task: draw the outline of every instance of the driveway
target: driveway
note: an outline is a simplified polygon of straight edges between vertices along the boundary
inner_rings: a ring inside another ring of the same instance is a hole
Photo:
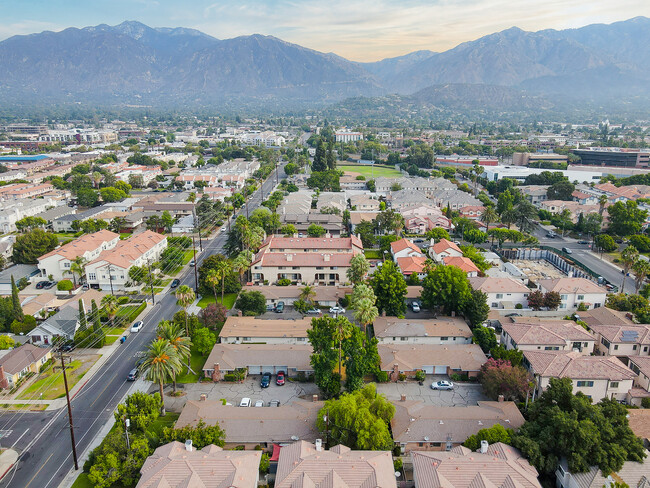
[[[448,377],[428,375],[422,387],[416,381],[410,380],[405,383],[385,383],[377,384],[377,391],[383,394],[390,400],[400,400],[402,395],[406,395],[406,400],[421,400],[428,404],[432,404],[438,406],[474,406],[479,401],[490,400],[483,394],[481,385],[477,383],[456,383],[453,391],[432,390],[430,386],[432,382],[447,379]]]
[[[219,400],[225,398],[228,403],[238,405],[240,400],[245,397],[251,398],[253,404],[258,400],[263,400],[266,407],[271,400],[278,400],[283,405],[292,402],[297,399],[311,399],[313,394],[319,394],[319,390],[314,383],[303,383],[288,381],[282,386],[277,386],[273,375],[270,387],[263,389],[260,386],[261,375],[254,375],[249,377],[242,383],[221,382],[217,383],[196,383],[179,385],[186,394],[181,397],[175,397],[165,396],[165,404],[168,409],[174,411],[180,411],[187,400],[200,400],[202,394],[206,394],[208,400]],[[152,386],[149,391],[153,391],[156,387]],[[171,391],[171,388],[166,388],[165,392]]]

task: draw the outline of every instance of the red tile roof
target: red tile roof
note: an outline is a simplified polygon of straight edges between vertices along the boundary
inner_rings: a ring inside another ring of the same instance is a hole
[[[449,256],[443,259],[444,264],[448,266],[455,266],[459,268],[467,273],[474,272],[479,272],[479,268],[468,258],[465,257]]]
[[[427,258],[425,257],[413,256],[415,257],[402,257],[397,259],[397,264],[403,274],[408,275],[415,273],[422,273],[424,269]]]
[[[419,253],[421,253],[420,248],[407,239],[403,238],[399,240],[391,243],[391,250],[393,254],[395,254],[406,249],[410,249]]]
[[[444,251],[450,249],[462,254],[461,249],[454,243],[448,240],[443,238],[433,246],[433,250],[435,254],[439,254]]]

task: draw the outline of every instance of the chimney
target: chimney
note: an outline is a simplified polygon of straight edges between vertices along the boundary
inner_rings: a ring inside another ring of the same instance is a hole
[[[322,451],[322,439],[316,439],[315,442],[316,451]]]
[[[285,256],[287,261],[290,262],[292,261],[293,257],[293,255],[291,254],[286,254]]]
[[[504,402],[504,395],[499,395],[498,398],[498,402]]]
[[[190,451],[190,453],[193,449],[192,444],[193,443],[191,439],[189,439],[185,441],[185,447],[186,451]]]
[[[401,403],[402,402],[405,402],[407,397],[405,394],[402,394],[400,398]]]
[[[221,380],[221,376],[220,365],[219,363],[214,363],[213,370],[212,378],[213,382],[217,382]]]
[[[207,397],[207,395],[205,394],[201,394],[200,397],[200,401],[206,401]]]
[[[312,402],[317,402],[318,400],[318,395],[314,394],[313,396],[312,394]]]
[[[481,440],[480,445],[480,453],[485,454],[487,453],[489,444],[487,440]]]

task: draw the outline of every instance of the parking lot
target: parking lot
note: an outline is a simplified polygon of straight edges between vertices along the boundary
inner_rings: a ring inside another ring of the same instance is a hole
[[[422,386],[415,381],[392,383],[377,384],[377,391],[385,396],[390,400],[400,400],[402,395],[406,395],[406,400],[421,400],[428,404],[439,406],[467,406],[476,405],[478,401],[490,400],[483,394],[481,386],[477,383],[455,383],[453,391],[437,390],[433,390],[429,387],[433,381],[448,380],[446,376],[438,376],[428,375]]]

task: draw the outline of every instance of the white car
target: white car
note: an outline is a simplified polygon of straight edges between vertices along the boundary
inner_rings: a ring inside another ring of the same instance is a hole
[[[242,398],[239,405],[241,407],[250,407],[251,405],[251,399],[249,398]]]
[[[431,389],[436,390],[453,390],[454,386],[453,382],[448,381],[444,380],[442,381],[435,382],[431,384]]]
[[[419,305],[418,302],[412,302],[411,307],[413,312],[420,312],[420,310],[421,310]]]
[[[143,326],[143,322],[141,321],[137,321],[137,322],[133,324],[130,330],[132,333],[136,333],[140,331],[141,330]]]
[[[334,306],[329,309],[329,313],[332,314],[343,314],[347,311],[343,308],[338,306]]]
[[[257,400],[255,403],[254,407],[264,407],[264,401],[262,400]]]

